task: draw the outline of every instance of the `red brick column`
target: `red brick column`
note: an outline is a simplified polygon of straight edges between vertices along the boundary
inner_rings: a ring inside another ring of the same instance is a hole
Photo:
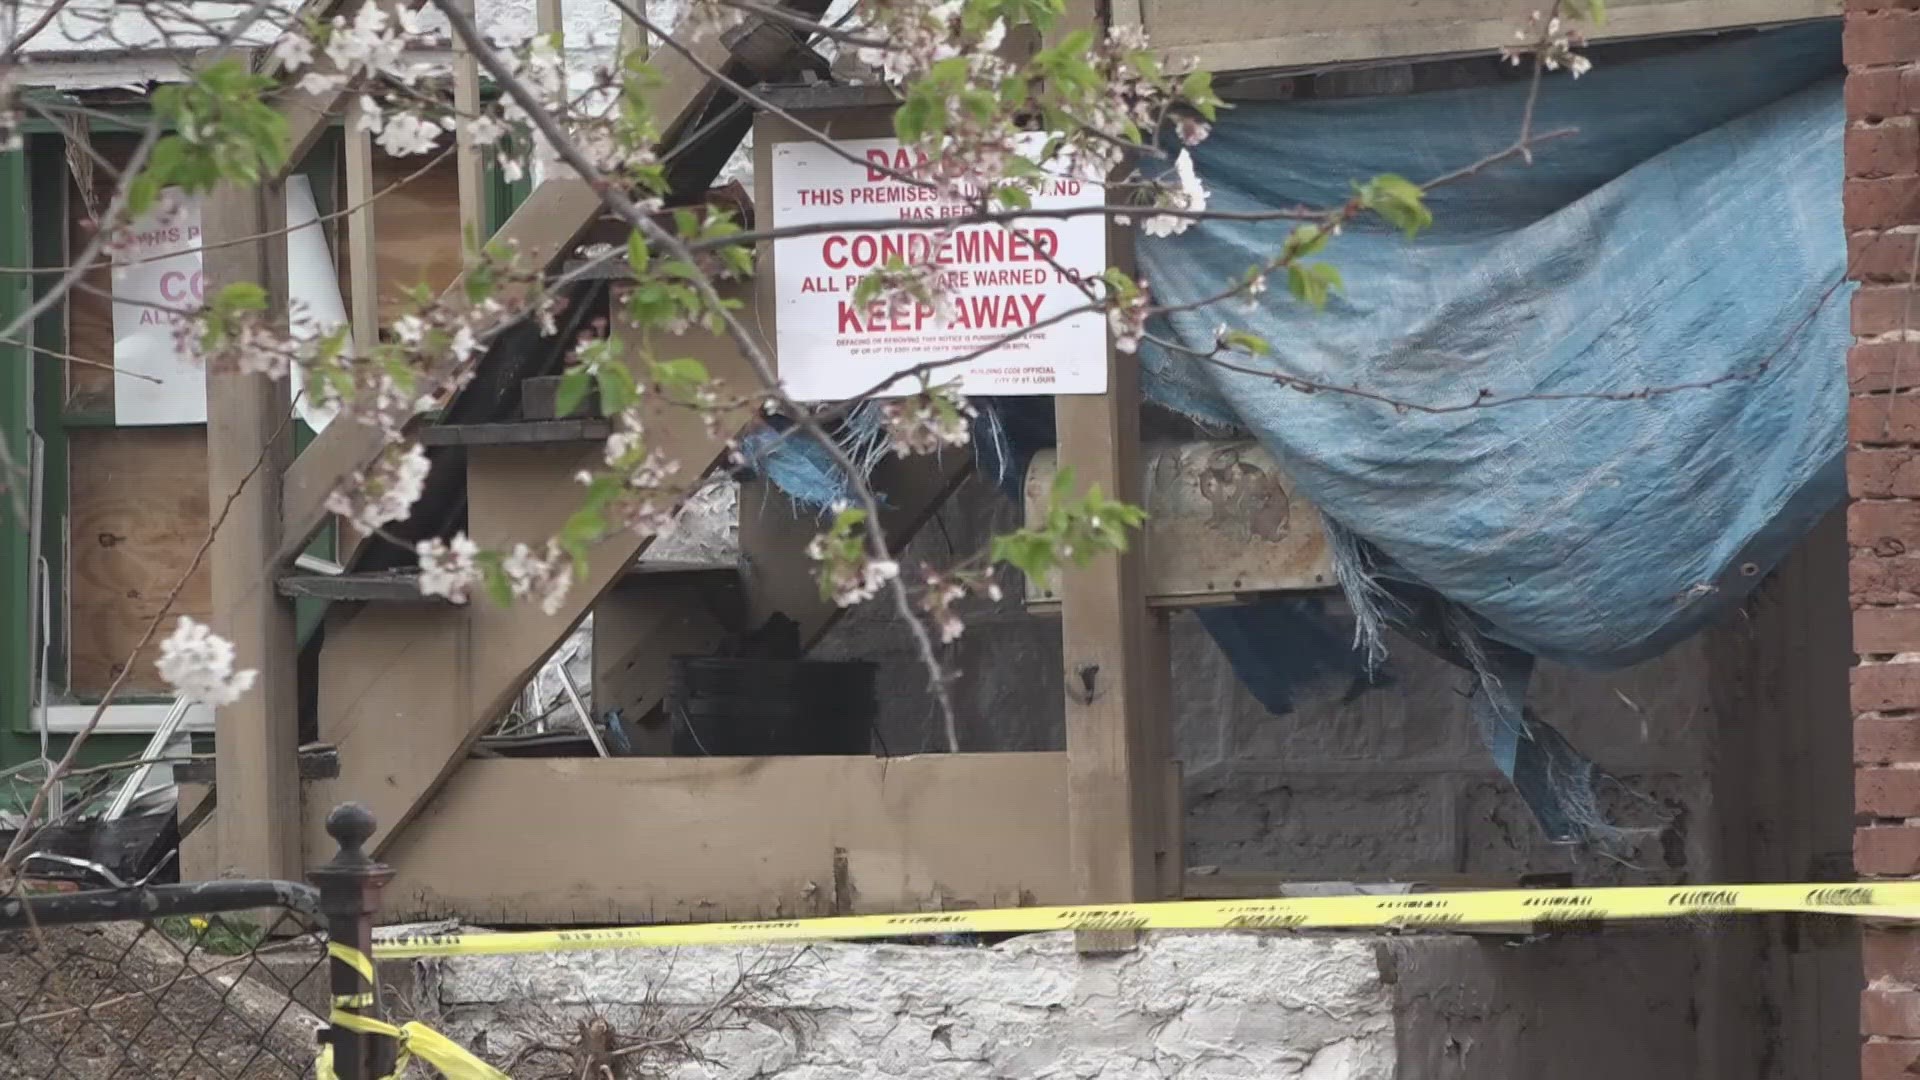
[[[1861,283],[1851,307],[1855,342],[1850,354],[1849,537],[1854,646],[1859,659],[1851,678],[1856,774],[1855,870],[1863,877],[1920,877],[1920,661],[1920,571],[1920,331],[1920,287],[1915,286],[1916,246],[1920,236],[1920,0],[1847,0],[1845,35],[1846,86],[1845,213],[1852,276]],[[1920,1077],[1920,931],[1868,928],[1862,939],[1866,984],[1861,1000],[1862,1080]]]

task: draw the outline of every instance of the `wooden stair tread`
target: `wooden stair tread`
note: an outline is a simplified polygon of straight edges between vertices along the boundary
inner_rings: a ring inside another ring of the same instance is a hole
[[[429,427],[421,431],[419,439],[422,445],[432,447],[492,445],[547,444],[600,441],[609,435],[611,427],[607,420],[594,417],[441,425]]]
[[[421,595],[418,585],[419,569],[410,567],[391,570],[354,572],[332,575],[297,571],[280,576],[275,584],[280,595],[295,598],[309,597],[333,601],[359,601],[446,604],[445,597]],[[709,575],[731,579],[738,576],[739,566],[731,562],[700,562],[681,560],[642,560],[627,567],[623,577],[671,575]]]

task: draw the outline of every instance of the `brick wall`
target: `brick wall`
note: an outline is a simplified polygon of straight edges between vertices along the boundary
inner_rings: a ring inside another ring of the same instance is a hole
[[[1920,877],[1920,392],[1920,331],[1920,288],[1914,284],[1920,250],[1920,0],[1846,0],[1845,51],[1846,65],[1845,213],[1852,276],[1861,283],[1851,306],[1855,343],[1848,359],[1851,390],[1848,522],[1854,645],[1860,660],[1850,676],[1855,750],[1855,868],[1862,877]],[[1867,928],[1863,940],[1865,987],[1861,1002],[1863,1080],[1920,1076],[1920,931]]]

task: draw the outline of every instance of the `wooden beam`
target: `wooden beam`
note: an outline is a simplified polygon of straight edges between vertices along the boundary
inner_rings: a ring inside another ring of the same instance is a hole
[[[461,234],[464,243],[476,249],[487,241],[486,220],[486,182],[482,149],[471,136],[469,123],[460,123],[456,132],[456,166]],[[481,108],[479,65],[477,60],[462,38],[455,36],[454,108],[456,117],[477,117]],[[475,15],[475,0],[457,0],[456,8],[471,20]]]
[[[282,544],[276,554],[279,562],[290,562],[328,518],[323,503],[340,480],[373,460],[383,445],[380,434],[363,424],[344,423],[329,425],[292,464],[283,487]],[[590,186],[570,173],[549,179],[530,194],[498,232],[497,239],[514,245],[522,258],[533,265],[549,265],[562,255],[601,209],[600,197]],[[663,143],[669,144],[704,106],[711,91],[704,73],[677,52],[662,56],[656,65],[663,82],[652,103],[662,123]],[[691,44],[695,55],[716,67],[724,66],[728,54],[714,34]],[[465,286],[458,279],[447,290],[454,295]]]
[[[289,156],[280,178],[296,170],[327,130],[335,111],[346,96],[346,87],[320,92],[303,90],[295,79],[281,86],[271,104],[287,118],[289,137]],[[352,21],[367,0],[308,0],[295,15],[295,21],[309,17],[326,24],[336,17]],[[329,73],[337,70],[322,50],[316,52],[310,71]],[[270,75],[284,76],[278,61],[270,53],[261,70]]]
[[[358,129],[354,122],[361,112],[357,97],[348,113],[349,125],[344,135],[346,194],[350,212],[346,219],[346,225],[353,344],[358,355],[369,356],[379,343],[379,284],[377,271],[375,213],[371,201],[374,195],[371,133]]]
[[[1319,516],[1271,454],[1250,439],[1158,443],[1149,449],[1141,469],[1147,521],[1139,537],[1149,604],[1155,607],[1182,607],[1236,602],[1261,593],[1334,589],[1336,582],[1329,542]],[[1044,523],[1059,457],[1052,449],[1035,453],[1024,480],[1025,518],[1029,525]],[[1024,587],[1031,610],[1057,608],[1058,594],[1054,580],[1028,580]]]
[[[1165,613],[1150,611],[1146,602],[1143,545],[1135,542],[1126,553],[1105,555],[1061,575],[1066,740],[1069,763],[1068,814],[1077,897],[1087,904],[1159,899],[1179,878],[1180,851],[1168,834],[1166,769],[1171,753]],[[1056,397],[1056,424],[1060,467],[1073,469],[1078,493],[1094,485],[1125,502],[1141,503],[1140,399],[1138,366],[1133,357],[1109,348],[1108,394]],[[1080,934],[1082,950],[1103,951],[1131,947],[1133,934],[1103,931]],[[1109,231],[1109,262],[1131,269],[1131,230],[1117,225]]]
[[[280,474],[291,454],[293,428],[284,390],[268,376],[211,371],[207,375],[208,491],[215,518],[232,501],[212,545],[213,629],[234,643],[236,670],[253,669],[259,674],[250,693],[216,711],[216,778],[226,807],[218,837],[218,866],[225,875],[298,880],[302,872],[300,790],[297,769],[297,639],[293,604],[275,592],[272,557],[280,542]],[[209,293],[239,281],[266,285],[272,310],[285,311],[286,297],[285,205],[282,185],[276,182],[250,187],[222,185],[205,201],[205,270]],[[248,236],[274,237],[270,242],[224,243]]]
[[[457,917],[477,924],[558,924],[711,921],[1070,903],[1076,892],[1067,864],[1065,755],[1056,752],[902,757],[479,759],[468,761],[387,854],[398,875],[385,892],[388,920]]]
[[[341,602],[368,602],[426,604],[447,604],[444,597],[422,595],[419,586],[420,575],[417,568],[359,573],[328,574],[290,573],[277,578],[276,588],[281,595],[293,598],[306,597]]]
[[[1202,69],[1221,72],[1320,67],[1341,63],[1488,52],[1510,44],[1526,10],[1505,0],[1427,0],[1412,6],[1400,0],[1355,0],[1276,7],[1273,0],[1120,0],[1115,9],[1134,7],[1155,46],[1170,55],[1195,59]],[[1582,27],[1592,41],[1670,36],[1838,17],[1844,0],[1611,0],[1605,25]]]
[[[424,428],[418,434],[422,446],[530,445],[604,441],[611,432],[611,422],[602,418],[585,417],[567,419],[510,421],[451,425],[436,425]]]
[[[505,608],[480,598],[464,607],[437,610],[421,605],[363,610],[345,624],[332,627],[320,660],[320,738],[339,747],[343,774],[330,791],[307,802],[316,809],[349,798],[367,802],[381,826],[374,849],[383,850],[462,761],[473,741],[508,705],[559,641],[647,544],[625,531],[610,537],[592,551],[588,576],[575,584],[561,612],[549,618],[529,603]],[[469,529],[482,545],[543,544],[578,507],[581,489],[568,478],[599,461],[599,447],[577,446],[477,446],[467,449]],[[750,414],[745,410],[710,429],[699,414],[647,393],[640,404],[650,445],[681,462],[681,475],[691,483],[725,453],[725,436],[739,430]],[[692,333],[676,341],[676,354],[700,358],[720,385],[745,395],[758,382],[736,347],[722,336]],[[317,836],[324,812],[308,818],[310,834]],[[616,317],[614,334],[631,333]]]

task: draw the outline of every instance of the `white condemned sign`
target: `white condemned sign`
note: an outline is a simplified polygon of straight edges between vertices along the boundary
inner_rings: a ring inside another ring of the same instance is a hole
[[[856,398],[906,369],[979,351],[982,355],[933,369],[926,377],[935,385],[958,382],[963,393],[978,395],[1092,394],[1106,391],[1106,320],[1099,310],[1065,314],[1090,302],[1080,282],[1098,278],[1106,269],[1106,224],[1102,214],[943,226],[941,222],[971,213],[968,204],[940,199],[929,189],[897,178],[912,162],[895,139],[845,141],[830,147],[811,142],[779,143],[772,152],[773,226],[818,226],[823,231],[774,241],[779,376],[790,395],[805,402]],[[867,275],[894,264],[932,265],[947,302],[939,307],[905,300],[856,303],[855,290]],[[1097,184],[1065,177],[1045,179],[1032,190],[1032,210],[1042,212],[1101,206],[1105,195]],[[896,379],[881,395],[915,394],[923,383],[915,377]]]
[[[199,200],[189,199],[171,218],[137,223],[130,249],[117,259],[113,274],[113,307],[115,383],[115,424],[122,426],[199,424],[207,421],[205,373],[197,360],[183,353],[176,336],[187,314],[206,301],[202,267],[202,215]],[[332,259],[322,230],[308,179],[296,174],[286,181],[288,279],[290,299],[304,308],[306,328],[321,334],[345,322],[347,317]],[[315,431],[324,429],[332,413],[301,396],[296,401],[303,420]],[[302,380],[289,379],[289,394],[297,394]]]

